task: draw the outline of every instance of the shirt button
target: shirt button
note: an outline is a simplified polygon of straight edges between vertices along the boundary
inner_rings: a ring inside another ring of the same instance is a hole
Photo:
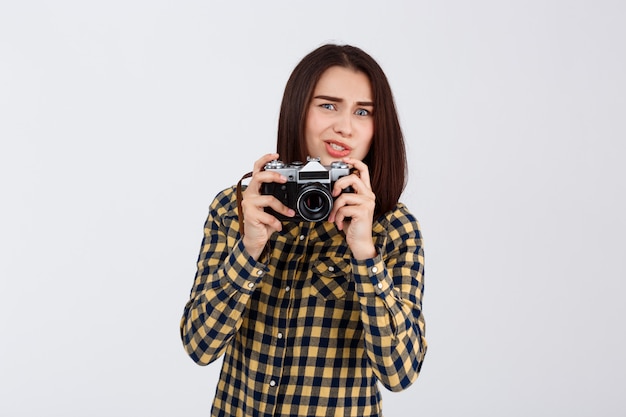
[[[257,271],[257,276],[259,276],[259,277],[263,275],[264,273],[264,271],[260,270]]]
[[[375,266],[374,265],[371,269],[372,273],[376,274],[378,272],[378,268]]]
[[[283,337],[283,335],[280,331],[277,335],[278,340],[279,339],[282,339]]]
[[[276,382],[273,380],[271,380],[269,384],[272,388],[273,387],[276,386]]]
[[[247,286],[248,286],[249,289],[252,289],[253,288],[255,284],[253,282],[249,282]]]
[[[377,285],[378,288],[381,289],[383,288],[383,286],[382,282],[379,282]]]
[[[333,266],[329,266],[328,269],[330,272],[334,272],[335,268]]]
[[[305,239],[305,236],[304,235],[300,235],[299,238],[300,242],[301,241]]]
[[[291,288],[289,287],[291,286],[286,286],[285,288],[285,292],[289,292]]]

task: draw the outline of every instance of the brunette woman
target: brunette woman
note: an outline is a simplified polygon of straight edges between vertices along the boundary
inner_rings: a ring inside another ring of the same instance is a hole
[[[324,45],[304,57],[294,70],[286,86],[279,119],[277,153],[265,155],[255,162],[250,183],[238,197],[236,186],[223,191],[213,200],[204,230],[196,277],[181,323],[181,335],[186,351],[197,364],[206,365],[225,355],[212,409],[213,416],[381,416],[382,406],[378,383],[395,392],[407,388],[418,376],[427,348],[422,307],[424,258],[418,221],[399,200],[406,181],[405,147],[389,83],[380,66],[366,52],[349,45]],[[332,209],[323,221],[302,221],[295,210],[272,195],[262,192],[262,185],[292,181],[266,165],[279,158],[286,162],[305,161],[311,156],[327,167],[336,160],[354,168],[352,173],[339,178],[332,186]]]

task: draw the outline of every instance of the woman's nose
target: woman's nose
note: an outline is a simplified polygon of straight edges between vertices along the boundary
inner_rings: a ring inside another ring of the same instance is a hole
[[[335,121],[334,128],[335,132],[340,134],[342,136],[347,137],[351,136],[352,132],[352,119],[351,114],[347,113],[348,114],[342,114],[338,115]]]

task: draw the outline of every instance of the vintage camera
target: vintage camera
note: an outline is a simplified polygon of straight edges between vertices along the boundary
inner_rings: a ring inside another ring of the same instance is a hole
[[[263,183],[261,187],[261,194],[274,196],[286,206],[293,209],[297,214],[293,217],[287,217],[280,214],[268,207],[264,210],[276,216],[279,220],[290,221],[308,221],[315,222],[325,220],[332,210],[334,198],[331,193],[335,182],[339,179],[350,174],[350,167],[346,163],[339,161],[334,162],[329,166],[322,165],[319,158],[308,157],[306,165],[299,161],[285,164],[281,161],[275,160],[266,164],[265,169],[275,171],[287,178],[287,182],[283,184],[279,183]],[[352,188],[348,187],[341,192],[352,192]]]

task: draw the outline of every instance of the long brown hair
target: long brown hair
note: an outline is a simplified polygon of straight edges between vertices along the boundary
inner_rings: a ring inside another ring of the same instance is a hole
[[[376,196],[376,217],[392,209],[396,205],[405,186],[407,166],[405,146],[390,86],[382,69],[372,57],[356,46],[327,44],[316,49],[304,57],[294,69],[286,85],[282,101],[278,125],[277,151],[285,162],[306,161],[307,153],[305,135],[306,114],[311,101],[314,89],[324,71],[333,66],[339,66],[362,72],[370,79],[374,103],[374,133],[369,152],[362,161],[369,166],[372,189]]]

